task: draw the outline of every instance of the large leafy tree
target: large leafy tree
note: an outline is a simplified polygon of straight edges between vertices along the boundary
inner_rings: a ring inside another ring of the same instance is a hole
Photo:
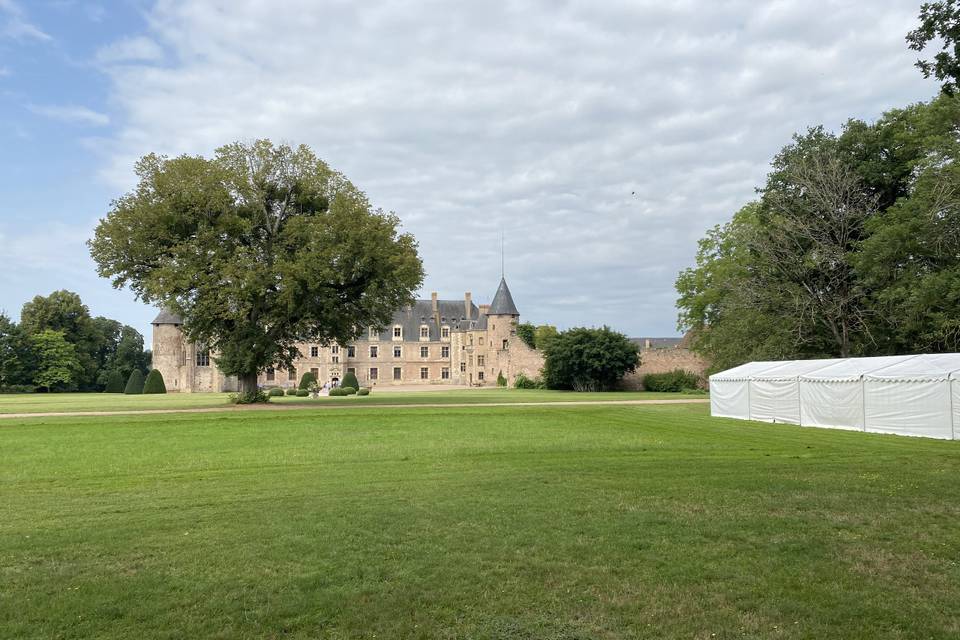
[[[920,25],[908,34],[906,39],[910,48],[921,53],[933,42],[940,44],[940,50],[930,59],[917,61],[916,65],[922,72],[925,78],[933,77],[942,82],[942,91],[952,96],[957,90],[960,79],[960,0],[942,0],[935,2],[927,2],[922,5],[919,17]]]
[[[603,391],[614,387],[626,373],[634,371],[639,364],[638,347],[624,335],[606,327],[598,328],[574,328],[558,334],[550,340],[546,350],[543,377],[548,389],[572,389],[578,391]]]
[[[0,313],[0,388],[31,385],[33,381],[33,372],[35,368],[35,356],[29,336],[14,322],[6,314]]]
[[[32,335],[31,340],[35,356],[35,367],[33,382],[36,387],[49,391],[60,390],[69,390],[75,388],[77,379],[82,370],[80,361],[74,344],[70,343],[63,332],[49,329],[44,330]]]
[[[140,182],[134,190],[118,199],[97,228],[89,246],[101,276],[111,278],[115,287],[127,285],[144,301],[168,307],[182,317],[187,337],[210,348],[223,373],[238,376],[241,393],[254,393],[258,373],[270,366],[289,367],[298,355],[296,343],[305,340],[348,343],[369,326],[383,326],[395,310],[410,302],[424,275],[413,237],[398,230],[398,217],[372,208],[365,195],[314,155],[307,146],[292,147],[261,140],[251,144],[235,143],[219,148],[212,158],[184,156],[171,159],[149,154],[135,166]]]

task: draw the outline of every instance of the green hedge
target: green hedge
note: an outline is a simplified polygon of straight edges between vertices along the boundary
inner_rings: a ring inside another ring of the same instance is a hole
[[[334,397],[345,396],[350,395],[342,387],[336,387],[329,390],[329,396]]]
[[[161,373],[156,369],[151,369],[146,378],[143,388],[143,394],[165,394],[166,392],[165,384]]]
[[[368,388],[361,388],[357,390],[356,395],[361,396],[366,396],[370,394],[370,389]]]
[[[133,395],[142,394],[144,389],[144,377],[142,372],[138,369],[134,369],[130,375],[124,389],[124,394]]]
[[[299,389],[295,388],[289,388],[291,389],[287,389],[286,394],[288,396],[296,396]]]
[[[125,382],[121,371],[115,370],[109,376],[104,391],[107,393],[123,393],[125,389]]]
[[[663,373],[653,373],[645,375],[642,380],[644,389],[648,391],[667,392],[678,392],[697,389],[700,385],[701,379],[697,374],[680,369],[676,369],[672,371]]]
[[[312,372],[308,371],[301,377],[299,385],[299,389],[306,390],[311,386],[317,382],[316,376]]]
[[[300,389],[296,390],[296,396],[299,397],[307,397],[311,394],[310,393],[307,389]]]
[[[268,392],[268,397],[281,397],[285,395],[283,389],[277,387],[273,387]]]
[[[356,394],[357,390],[357,388],[356,387],[348,386],[343,386],[339,387],[342,391],[344,395],[352,395]]]
[[[340,383],[340,388],[351,388],[355,390],[359,388],[360,385],[356,376],[353,372],[347,372],[343,377]]]

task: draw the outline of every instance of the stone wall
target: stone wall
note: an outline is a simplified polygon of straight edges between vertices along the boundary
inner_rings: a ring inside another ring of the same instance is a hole
[[[640,351],[641,365],[635,372],[624,377],[622,383],[623,389],[634,390],[643,390],[642,380],[645,375],[652,373],[662,373],[680,369],[704,376],[708,363],[700,356],[687,349],[681,348],[671,348],[669,349],[652,349]],[[705,379],[702,385],[706,385]]]

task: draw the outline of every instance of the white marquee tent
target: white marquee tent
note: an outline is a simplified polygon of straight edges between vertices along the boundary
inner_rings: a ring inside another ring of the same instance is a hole
[[[960,440],[960,353],[922,355],[748,363],[710,376],[711,414],[717,416],[905,435],[911,435]]]

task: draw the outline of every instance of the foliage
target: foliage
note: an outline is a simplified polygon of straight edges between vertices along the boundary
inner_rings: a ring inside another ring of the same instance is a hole
[[[291,147],[260,140],[249,144],[235,143],[219,148],[213,158],[144,156],[135,167],[140,182],[134,190],[118,199],[96,230],[89,246],[101,276],[110,278],[115,287],[127,285],[144,301],[167,307],[184,318],[183,330],[190,341],[206,344],[217,353],[216,364],[227,375],[237,375],[243,392],[255,388],[257,373],[269,366],[290,367],[298,356],[297,343],[306,340],[346,344],[369,327],[387,323],[396,309],[410,303],[424,275],[413,237],[400,231],[397,216],[373,209],[364,194],[314,155],[306,146]]]
[[[4,314],[0,312],[0,389],[7,389],[28,387],[33,390],[33,375],[36,368],[35,355],[30,337],[21,327]]]
[[[698,389],[701,385],[701,377],[697,374],[680,369],[676,369],[672,371],[661,373],[651,373],[644,376],[642,381],[644,390],[655,392],[683,392]]]
[[[906,38],[910,49],[921,52],[932,42],[939,43],[941,50],[930,60],[918,60],[915,65],[921,70],[925,78],[933,77],[942,82],[942,91],[951,95],[956,92],[960,78],[960,0],[940,0],[935,2],[925,2],[921,7],[919,27],[909,33]]]
[[[549,325],[540,325],[536,328],[535,335],[535,340],[536,348],[542,351],[546,351],[549,350],[551,343],[559,334],[555,326]]]
[[[361,396],[367,396],[370,394],[371,390],[370,388],[359,388],[356,393],[356,395]]]
[[[229,394],[229,401],[235,404],[243,405],[250,404],[256,404],[269,402],[269,396],[259,387],[252,391],[240,391]],[[303,395],[307,395],[306,391]]]
[[[341,387],[334,387],[329,390],[329,396],[334,397],[345,396],[349,395],[345,388]]]
[[[113,370],[109,375],[106,382],[104,391],[107,393],[123,393],[125,388],[125,376],[118,370]]]
[[[358,380],[356,376],[353,372],[348,371],[343,377],[340,383],[340,387],[350,387],[356,389],[360,387]]]
[[[497,376],[496,383],[498,387],[507,387],[507,379],[503,375],[502,371],[499,371]]]
[[[306,389],[297,389],[294,394],[298,397],[307,397],[310,395],[310,391]]]
[[[299,391],[299,388],[293,387],[295,388],[290,388],[286,390],[286,395],[289,396],[296,396],[298,391]]]
[[[604,391],[613,388],[625,374],[634,371],[639,364],[638,347],[624,335],[605,326],[601,328],[574,328],[561,333],[551,341],[546,353],[543,376],[546,386],[551,389],[572,389],[576,391]]]
[[[341,389],[342,395],[353,395],[357,393],[357,388],[350,386],[341,386],[337,388]]]
[[[162,375],[158,369],[151,369],[148,373],[144,382],[143,391],[144,394],[166,394],[166,390],[164,381]]]
[[[519,389],[544,389],[545,386],[542,380],[537,378],[530,378],[521,372],[516,375],[514,381],[514,388]]]
[[[74,345],[67,341],[62,331],[56,331],[49,329],[45,329],[31,336],[32,348],[35,355],[35,369],[33,380],[34,386],[48,391],[72,389],[76,387],[76,381],[81,372],[81,366]]]
[[[516,327],[516,334],[529,348],[536,348],[535,334],[536,328],[532,323],[519,323]]]
[[[124,389],[124,394],[129,395],[133,395],[142,394],[143,392],[145,381],[143,374],[140,369],[134,369],[129,376]]]
[[[317,384],[317,379],[315,374],[311,371],[307,371],[302,375],[298,388],[301,389],[308,390],[312,386]]]
[[[283,397],[285,394],[284,389],[277,387],[272,387],[267,393],[269,397]]]

